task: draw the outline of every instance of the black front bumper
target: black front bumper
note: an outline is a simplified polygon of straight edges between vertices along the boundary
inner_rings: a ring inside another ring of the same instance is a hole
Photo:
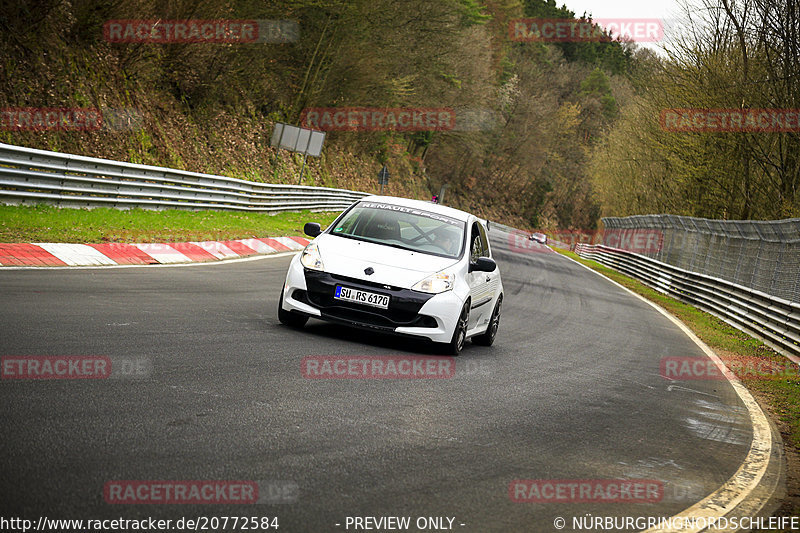
[[[402,288],[306,269],[304,273],[308,291],[295,290],[291,297],[319,309],[321,314],[318,318],[346,325],[391,333],[398,327],[437,327],[437,321],[432,317],[419,314],[420,309],[433,295]],[[388,310],[334,299],[336,285],[353,288],[389,296],[390,300]]]

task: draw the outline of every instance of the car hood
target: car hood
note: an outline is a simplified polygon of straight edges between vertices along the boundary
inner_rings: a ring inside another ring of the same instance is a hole
[[[405,250],[399,248],[327,234],[323,234],[316,239],[326,272],[377,283],[409,288],[426,276],[456,264],[459,260]],[[366,275],[364,271],[370,267],[374,268],[374,274]]]

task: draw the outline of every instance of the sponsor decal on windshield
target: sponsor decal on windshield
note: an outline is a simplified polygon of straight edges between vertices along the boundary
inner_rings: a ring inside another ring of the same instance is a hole
[[[463,222],[447,216],[413,208],[391,204],[376,202],[360,202],[357,207],[373,209],[380,209],[405,213],[428,218],[463,228]]]

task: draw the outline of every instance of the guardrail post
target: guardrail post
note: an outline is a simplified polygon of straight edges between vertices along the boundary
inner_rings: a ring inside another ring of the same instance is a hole
[[[733,281],[738,283],[739,277],[739,272],[741,264],[742,254],[740,249],[738,254],[737,255],[737,259],[736,266],[733,277]]]
[[[774,287],[779,269],[783,255],[783,252],[785,248],[785,243],[781,242],[776,261],[774,266],[772,270],[771,278],[768,291],[766,291],[773,294]]]
[[[752,287],[756,286],[758,278],[757,276],[759,264],[760,259],[762,254],[762,250],[764,246],[764,241],[759,241],[759,245],[757,250],[750,281],[749,283],[741,283],[744,285],[748,285]]]
[[[669,231],[669,244],[664,256],[661,256],[665,263],[670,263],[672,255],[672,248],[674,240],[676,235],[676,231],[674,227],[667,230],[665,230],[665,235],[664,237],[666,241],[666,231]]]

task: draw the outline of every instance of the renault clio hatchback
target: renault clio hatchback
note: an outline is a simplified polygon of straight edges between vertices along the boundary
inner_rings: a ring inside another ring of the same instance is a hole
[[[503,289],[499,270],[492,256],[484,221],[471,214],[451,208],[421,201],[381,196],[371,196],[358,201],[344,212],[323,232],[317,223],[306,223],[304,230],[313,240],[291,261],[279,301],[278,314],[281,323],[300,328],[311,318],[392,334],[424,338],[441,344],[446,353],[457,355],[470,337],[476,344],[491,345],[497,333],[502,309]]]

